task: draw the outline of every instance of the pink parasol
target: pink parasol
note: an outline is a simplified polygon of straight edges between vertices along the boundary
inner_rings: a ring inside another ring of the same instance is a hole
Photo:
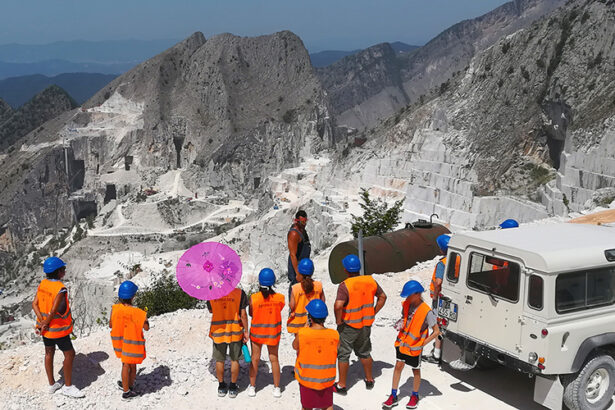
[[[193,246],[184,253],[180,258],[176,268],[176,277],[181,288],[189,295],[201,300],[214,300],[228,295],[239,283],[242,273],[242,267],[240,259],[236,252],[227,245],[216,242],[204,242]]]

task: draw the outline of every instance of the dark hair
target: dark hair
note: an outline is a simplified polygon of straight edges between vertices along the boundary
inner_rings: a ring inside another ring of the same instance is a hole
[[[301,286],[305,294],[307,295],[311,294],[314,290],[314,282],[311,276],[303,276],[302,280],[301,281]]]
[[[46,274],[47,279],[50,279],[55,280],[59,279],[61,273],[66,269],[65,266],[63,266],[57,269],[52,272]]]
[[[322,318],[318,319],[308,314],[308,317],[311,322],[316,324],[323,325],[324,327],[324,323],[326,319],[327,318]]]
[[[118,298],[120,303],[128,304],[132,304],[132,302],[133,298],[128,299],[124,299]]]
[[[259,290],[262,294],[265,299],[267,299],[271,296],[275,294],[275,291],[272,286],[265,287],[261,286]]]
[[[297,218],[301,217],[307,218],[307,213],[303,210],[299,210],[295,215],[295,219],[299,219]]]

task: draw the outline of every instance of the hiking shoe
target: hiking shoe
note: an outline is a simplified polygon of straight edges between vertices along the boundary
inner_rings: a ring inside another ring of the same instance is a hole
[[[81,398],[85,397],[85,394],[76,387],[74,385],[68,386],[64,385],[61,390],[62,394],[63,394],[69,397],[76,398]]]
[[[247,393],[249,397],[255,397],[256,395],[256,393],[255,386],[250,385],[247,390]]]
[[[122,393],[122,400],[126,401],[130,400],[139,396],[139,394],[132,390],[129,390],[129,391]]]
[[[58,382],[56,382],[52,385],[48,386],[48,390],[49,394],[53,394],[63,386]]]
[[[366,387],[366,389],[369,390],[373,389],[375,382],[374,380],[370,381],[369,381],[365,379],[364,380]]]
[[[221,382],[219,383],[218,392],[218,397],[225,397],[228,391],[228,387],[225,382]]]
[[[436,364],[440,363],[439,362],[439,359],[432,355],[426,355],[428,356],[423,356],[422,359],[423,360],[429,363]]]
[[[418,395],[413,394],[410,399],[407,405],[406,406],[407,409],[414,409],[418,407],[419,398]]]
[[[228,391],[229,398],[236,398],[238,394],[238,387],[235,383],[231,383]]]
[[[391,394],[389,397],[382,405],[384,409],[389,409],[398,405],[398,398],[395,396]]]
[[[280,398],[282,396],[280,387],[274,387],[273,392],[274,399],[275,398]]]
[[[336,382],[333,386],[334,388],[334,392],[339,394],[343,396],[346,396],[347,394],[347,387],[339,387],[337,383]]]
[[[121,380],[119,380],[118,382],[117,380],[117,385],[120,390],[123,391],[124,391],[123,386],[123,384]],[[134,385],[130,387],[129,386],[129,390],[135,390]]]

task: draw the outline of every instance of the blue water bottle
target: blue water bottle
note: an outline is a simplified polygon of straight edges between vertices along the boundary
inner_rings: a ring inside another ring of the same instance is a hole
[[[247,345],[245,344],[242,345],[242,350],[244,358],[244,360],[246,363],[250,363],[251,361],[251,356]]]

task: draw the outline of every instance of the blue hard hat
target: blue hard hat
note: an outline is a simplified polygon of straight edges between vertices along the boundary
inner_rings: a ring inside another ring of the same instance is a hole
[[[308,258],[305,258],[298,262],[298,273],[305,276],[309,276],[313,275],[314,271],[314,265],[312,260]]]
[[[118,297],[121,299],[132,299],[136,293],[138,289],[137,285],[131,281],[123,281],[119,287],[118,293]]]
[[[320,299],[314,299],[308,303],[306,307],[308,314],[317,319],[325,319],[328,315],[328,310],[326,304]]]
[[[448,245],[450,241],[450,236],[445,234],[442,234],[436,238],[436,241],[438,246],[442,251],[443,252],[447,252],[448,248]]]
[[[519,223],[516,220],[512,219],[506,219],[506,220],[502,222],[499,226],[500,228],[505,229],[511,228],[515,228],[519,227]]]
[[[62,267],[66,266],[66,265],[60,258],[54,256],[50,257],[49,257],[44,261],[43,266],[44,273],[47,274],[51,273]]]
[[[417,293],[421,293],[425,291],[423,287],[418,281],[414,280],[409,280],[411,281],[406,282],[404,286],[400,295],[402,297],[407,297],[413,294]]]
[[[265,268],[260,271],[258,278],[260,286],[272,286],[275,284],[276,278],[274,273],[272,269],[268,268]]]
[[[344,267],[347,272],[354,273],[359,272],[361,269],[361,264],[360,260],[358,256],[353,254],[350,254],[345,257],[342,262]]]

